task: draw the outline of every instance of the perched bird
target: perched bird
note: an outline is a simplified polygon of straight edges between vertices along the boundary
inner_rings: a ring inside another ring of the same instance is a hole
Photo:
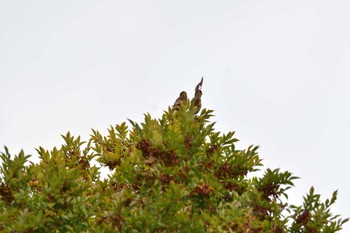
[[[196,114],[200,111],[201,107],[201,100],[202,92],[201,90],[197,90],[195,93],[195,95],[193,99],[191,101],[191,106],[194,106],[195,109],[194,114]]]
[[[195,109],[194,114],[196,114],[200,111],[201,107],[201,100],[202,92],[201,90],[203,82],[203,76],[201,80],[199,83],[198,83],[195,89],[195,95],[193,99],[191,101],[191,106],[194,106]]]
[[[172,108],[176,110],[178,110],[180,106],[181,103],[188,100],[187,95],[188,94],[184,91],[183,90],[180,94],[180,96],[176,99],[175,103],[174,103]]]

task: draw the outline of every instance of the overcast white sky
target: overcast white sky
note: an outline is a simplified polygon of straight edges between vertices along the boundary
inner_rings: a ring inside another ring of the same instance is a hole
[[[204,75],[203,94],[203,107],[215,110],[217,129],[224,132],[235,131],[242,149],[250,144],[261,145],[260,153],[266,167],[287,170],[302,178],[296,182],[297,188],[290,192],[292,202],[300,202],[311,186],[315,186],[317,192],[328,198],[334,190],[339,189],[339,199],[333,211],[350,218],[349,156],[350,122],[349,100],[350,70],[350,1],[345,0],[243,1],[99,1],[80,0],[40,1],[10,1],[0,0],[0,146],[7,145],[13,155],[21,149],[36,156],[35,149],[40,146],[50,149],[63,143],[60,135],[69,131],[87,140],[92,128],[105,132],[106,128],[129,118],[141,122],[146,111],[156,118],[176,99],[180,91],[186,90],[191,97],[195,86]],[[350,224],[346,224],[344,232],[350,232]]]

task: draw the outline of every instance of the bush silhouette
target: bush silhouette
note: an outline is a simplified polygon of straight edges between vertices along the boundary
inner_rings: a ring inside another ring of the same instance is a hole
[[[204,108],[198,116],[194,114],[195,110],[186,102],[176,111],[169,108],[160,119],[155,119],[146,113],[144,122],[140,124],[131,121],[110,127],[106,136],[101,135],[97,130],[93,130],[90,139],[83,143],[80,138],[72,136],[69,132],[63,136],[64,144],[58,149],[46,150],[41,147],[37,149],[40,161],[37,165],[29,161],[29,156],[22,151],[12,158],[7,148],[1,153],[0,216],[0,230],[4,232],[252,232],[335,232],[341,230],[343,224],[349,220],[329,212],[337,197],[337,192],[323,202],[311,187],[301,206],[288,204],[287,190],[293,187],[293,180],[298,179],[289,172],[278,169],[266,169],[263,175],[257,177],[254,172],[262,168],[262,161],[257,152],[258,146],[250,146],[245,150],[235,148],[236,139],[233,131],[226,134],[214,131],[214,123],[210,122],[213,111]],[[107,167],[112,171],[107,180],[100,179],[99,166]],[[97,162],[100,166],[93,165],[93,161]]]

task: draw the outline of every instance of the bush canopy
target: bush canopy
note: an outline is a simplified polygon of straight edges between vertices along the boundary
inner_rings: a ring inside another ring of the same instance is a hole
[[[298,178],[290,172],[277,169],[265,169],[262,175],[256,175],[256,170],[261,170],[263,165],[258,153],[258,147],[253,145],[243,150],[235,148],[237,140],[233,132],[223,133],[215,131],[214,123],[209,120],[214,115],[212,110],[203,109],[198,116],[194,114],[196,110],[187,103],[182,103],[177,112],[169,107],[159,119],[152,118],[149,114],[145,114],[144,122],[136,123],[130,120],[109,128],[106,136],[101,135],[98,130],[93,130],[89,140],[84,142],[68,133],[62,136],[65,143],[58,149],[47,150],[41,147],[37,150],[41,162],[34,163],[29,160],[30,156],[21,151],[18,155],[11,156],[7,148],[0,154],[2,162],[0,170],[0,231],[5,232],[237,232],[241,233],[268,232],[278,233],[285,232],[339,232],[348,220],[332,214],[330,208],[337,200],[337,190],[330,199],[322,200],[312,187],[303,198],[303,202],[300,206],[289,204],[287,190],[293,187],[293,181]],[[112,173],[105,179],[100,178],[100,167],[108,167]]]

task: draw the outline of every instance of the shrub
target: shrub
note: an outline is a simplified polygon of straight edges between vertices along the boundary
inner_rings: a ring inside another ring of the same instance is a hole
[[[182,103],[178,112],[169,108],[160,119],[152,118],[149,114],[145,114],[144,122],[139,124],[129,120],[129,124],[123,123],[109,128],[107,137],[102,135],[94,129],[90,138],[86,143],[68,133],[63,136],[64,144],[58,149],[46,150],[40,147],[37,151],[41,160],[37,165],[29,161],[29,156],[22,151],[12,158],[7,148],[1,154],[2,165],[0,171],[0,230],[6,232],[252,232],[335,232],[341,230],[343,224],[349,220],[331,214],[330,208],[337,198],[337,192],[323,203],[312,187],[300,207],[288,203],[287,190],[293,187],[293,180],[298,179],[289,172],[278,169],[266,169],[263,175],[257,176],[254,172],[262,168],[262,161],[258,154],[258,146],[250,146],[243,150],[237,149],[235,145],[238,140],[234,136],[234,132],[224,133],[214,131],[214,123],[210,122],[213,111],[204,109],[198,116],[194,114],[194,108]],[[102,180],[96,162],[100,166],[107,167],[112,171],[108,178]]]

